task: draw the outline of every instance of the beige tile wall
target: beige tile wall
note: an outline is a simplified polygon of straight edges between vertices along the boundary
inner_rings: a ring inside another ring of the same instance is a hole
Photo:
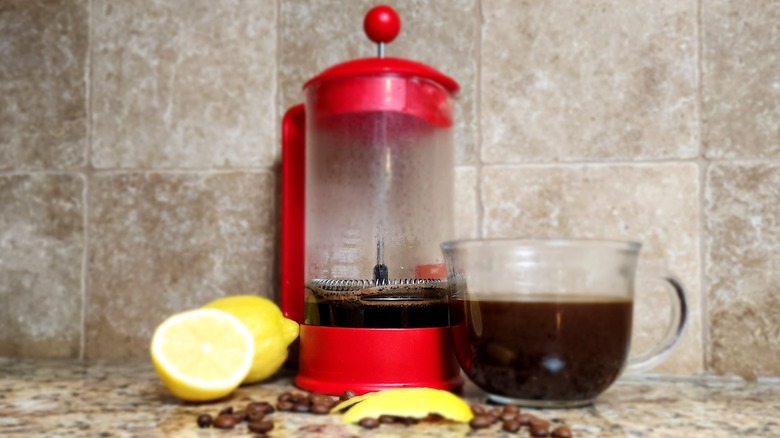
[[[199,305],[217,296],[242,293],[276,294],[278,239],[278,122],[285,108],[299,101],[301,83],[330,64],[375,53],[360,31],[363,14],[376,1],[302,0],[130,0],[66,0],[43,2],[0,0],[0,302],[0,355],[35,357],[144,358],[152,329],[166,314]],[[692,320],[681,346],[657,372],[677,374],[712,373],[780,377],[780,67],[780,3],[760,0],[565,1],[521,0],[393,0],[405,27],[388,54],[423,61],[451,74],[463,86],[457,107],[456,156],[457,234],[462,237],[560,236],[636,239],[644,242],[643,268],[672,268],[689,288]],[[661,302],[647,284],[641,284],[636,348],[646,347],[666,322]]]

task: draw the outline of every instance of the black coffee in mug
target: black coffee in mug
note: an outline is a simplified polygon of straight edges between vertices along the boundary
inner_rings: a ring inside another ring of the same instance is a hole
[[[668,309],[673,323],[667,326],[663,338],[648,351],[629,357],[637,264],[641,245],[635,242],[600,240],[551,240],[493,239],[452,241],[441,244],[448,271],[452,333],[458,361],[468,377],[495,402],[537,407],[573,407],[590,403],[623,373],[640,372],[656,366],[667,356],[682,334],[687,320],[687,299],[681,283],[670,273],[640,277],[664,283],[671,300]]]
[[[528,400],[549,401],[566,400],[574,402],[591,400],[610,386],[619,375],[628,356],[632,326],[632,301],[624,298],[593,295],[555,295],[535,294],[526,298],[519,298],[516,294],[478,294],[478,299],[451,298],[450,303],[451,318],[456,354],[467,376],[490,394]]]

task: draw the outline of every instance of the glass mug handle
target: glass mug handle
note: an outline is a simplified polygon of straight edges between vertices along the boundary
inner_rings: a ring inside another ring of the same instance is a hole
[[[659,364],[667,357],[671,350],[679,340],[683,333],[688,321],[688,308],[686,291],[677,277],[670,273],[664,273],[660,275],[640,275],[644,278],[652,278],[656,280],[663,280],[666,284],[666,289],[672,297],[671,304],[671,314],[670,323],[662,340],[654,347],[640,354],[629,358],[623,374],[633,374],[642,372],[653,368]]]

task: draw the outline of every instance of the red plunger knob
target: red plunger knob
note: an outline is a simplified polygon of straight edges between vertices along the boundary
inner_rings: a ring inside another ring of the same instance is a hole
[[[373,8],[366,14],[364,21],[364,30],[369,39],[376,43],[390,43],[396,38],[400,31],[401,27],[401,22],[397,13],[389,6],[380,5]]]

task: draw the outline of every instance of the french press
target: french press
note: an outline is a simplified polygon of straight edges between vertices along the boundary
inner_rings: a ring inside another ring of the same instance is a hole
[[[378,44],[378,57],[348,61],[326,70],[303,84],[304,103],[290,108],[284,116],[282,130],[282,217],[281,302],[284,315],[301,323],[298,386],[309,391],[337,394],[349,389],[359,393],[399,387],[428,387],[453,390],[463,384],[449,336],[446,274],[439,244],[452,237],[453,181],[453,100],[460,86],[452,79],[426,65],[404,59],[384,57],[385,46],[400,33],[400,18],[390,7],[378,6],[365,15],[364,29],[370,40]]]

